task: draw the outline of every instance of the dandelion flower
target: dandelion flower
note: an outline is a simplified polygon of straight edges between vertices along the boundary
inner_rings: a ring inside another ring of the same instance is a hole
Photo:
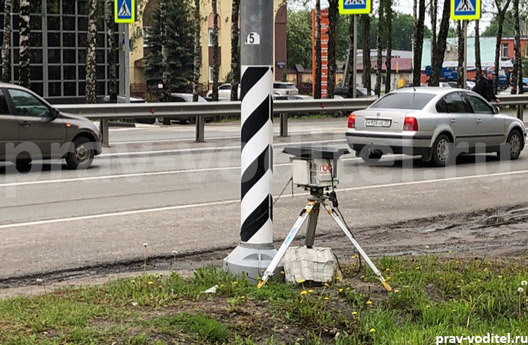
[[[400,290],[396,289],[395,288],[394,293],[396,293],[396,294],[400,292]]]
[[[153,285],[154,284],[151,280],[150,282],[149,280],[148,285]]]
[[[520,293],[523,293],[524,291],[525,290],[521,287],[519,287],[517,291]]]
[[[330,298],[326,296],[325,298],[324,296],[324,300],[328,301]]]
[[[298,282],[302,284],[303,283],[307,280],[304,279],[302,279]]]
[[[234,281],[232,284],[236,286],[237,284],[238,286],[238,281]]]
[[[527,286],[528,285],[528,281],[523,280],[521,283],[522,286]]]
[[[371,328],[369,332],[372,333],[376,332],[377,331],[373,328]]]
[[[326,287],[329,287],[329,284],[328,283],[324,283],[325,288]]]
[[[308,292],[305,290],[301,291],[300,294],[304,296],[305,294],[306,296]]]
[[[342,293],[343,292],[343,288],[341,288],[337,290],[339,291],[337,292]]]
[[[372,305],[372,301],[368,300],[366,303],[366,305],[370,305],[368,306]]]
[[[358,314],[356,311],[354,311],[350,314],[354,315],[354,316]]]
[[[309,288],[308,293],[313,293],[314,292],[311,288],[310,290]]]
[[[504,276],[500,275],[499,274],[498,279],[502,279],[503,277]]]
[[[283,271],[281,271],[280,274],[284,275],[286,273]]]

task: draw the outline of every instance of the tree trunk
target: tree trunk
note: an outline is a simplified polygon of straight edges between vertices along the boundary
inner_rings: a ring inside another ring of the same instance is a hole
[[[384,7],[384,0],[380,0],[378,15],[379,15],[377,33],[377,53],[376,76],[376,81],[375,92],[378,98],[381,96],[382,73],[383,63],[383,29]]]
[[[385,0],[386,10],[386,25],[387,33],[386,35],[387,39],[386,66],[386,75],[385,92],[386,94],[390,92],[392,88],[391,78],[392,60],[392,4],[392,0]]]
[[[315,25],[316,30],[315,31],[315,58],[316,62],[315,71],[315,76],[314,99],[321,99],[322,66],[321,47],[321,5],[320,0],[316,0],[315,15],[316,24]]]
[[[166,2],[164,2],[168,0],[162,0],[160,4],[160,29],[161,51],[161,58],[162,82],[163,86],[161,98],[162,102],[170,102],[171,91],[171,83],[170,62],[168,42],[168,36],[167,29],[165,23],[165,18],[167,17]]]
[[[430,86],[439,86],[441,71],[445,55],[447,44],[447,38],[449,30],[449,25],[451,4],[451,0],[445,0],[443,10],[442,17],[435,47],[436,48],[432,58],[431,74],[430,81]]]
[[[464,26],[462,22],[463,21],[458,20],[457,23],[458,49],[458,57],[457,80],[457,87],[460,88],[465,88],[464,83],[464,78],[463,74],[464,70],[463,64],[464,66],[464,34],[463,30]]]
[[[11,64],[10,62],[11,58],[10,54],[11,44],[11,22],[12,4],[12,0],[5,0],[4,9],[4,20],[3,39],[1,56],[2,60],[2,82],[9,83],[11,82]]]
[[[96,103],[96,43],[97,29],[96,25],[97,15],[97,0],[88,0],[88,24],[86,62],[86,103]]]
[[[360,16],[363,29],[362,37],[363,55],[363,86],[367,89],[367,93],[369,96],[372,88],[371,81],[371,69],[370,46],[370,16],[371,15],[368,14]]]
[[[193,102],[197,102],[199,98],[200,86],[201,65],[202,59],[201,43],[200,39],[201,29],[200,0],[194,0],[194,57],[193,88]]]
[[[501,7],[501,3],[504,2],[500,0],[495,0],[495,4],[498,12],[497,16],[498,24],[498,28],[496,40],[495,53],[495,59],[494,63],[495,71],[493,82],[493,88],[495,95],[498,90],[499,77],[500,65],[500,50],[502,38],[503,28],[506,12],[509,6],[511,0],[505,0],[504,3],[504,7]]]
[[[438,0],[431,0],[430,5],[431,30],[431,54],[433,54],[436,48],[437,40],[437,32],[438,10]]]
[[[476,82],[478,82],[482,76],[482,67],[481,59],[480,38],[480,31],[479,33],[480,27],[480,20],[476,20],[475,23],[475,56],[476,78]]]
[[[421,66],[423,50],[424,27],[425,19],[425,0],[419,0],[418,7],[418,17],[415,23],[414,29],[413,52],[413,86],[420,86],[421,82]]]
[[[515,61],[513,77],[513,84],[512,95],[514,90],[519,94],[523,93],[522,70],[521,44],[520,18],[519,0],[514,0],[513,3],[514,10],[515,32]]]
[[[240,63],[240,56],[239,35],[238,24],[239,20],[240,4],[240,0],[233,0],[232,7],[232,11],[231,44],[231,69],[232,77],[231,96],[231,100],[234,101],[238,100],[238,89],[240,81],[241,68]]]
[[[213,57],[213,80],[212,97],[213,101],[218,101],[219,74],[219,57],[218,26],[218,17],[217,0],[212,0],[213,25],[212,41]]]
[[[19,68],[19,82],[21,86],[28,88],[30,87],[30,0],[20,0],[20,7],[19,28],[20,26],[19,45],[20,49],[19,54],[20,67]]]
[[[353,55],[354,40],[355,36],[354,27],[354,21],[353,16],[349,16],[349,48],[348,71],[349,76],[347,86],[348,86],[347,97],[350,98],[355,98],[358,96],[353,94],[354,84],[354,79],[352,75],[354,66],[354,60],[358,58]]]
[[[329,35],[328,50],[328,69],[327,98],[334,98],[335,85],[337,68],[336,57],[337,33],[337,27],[339,18],[338,15],[338,0],[329,0],[329,30],[328,37]],[[353,25],[352,17],[350,17],[351,24]]]
[[[114,0],[106,0],[106,5],[105,18],[107,29],[108,55],[109,81],[109,85],[108,83],[110,102],[113,103],[117,103],[118,90],[117,89],[117,65],[116,58],[117,50],[115,36],[114,7]]]

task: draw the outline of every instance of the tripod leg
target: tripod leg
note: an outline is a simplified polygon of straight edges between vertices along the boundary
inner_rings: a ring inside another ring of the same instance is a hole
[[[303,210],[281,246],[266,270],[263,276],[260,280],[257,287],[260,288],[265,285],[269,278],[273,275],[275,270],[279,264],[293,240],[304,223],[312,211],[315,204],[310,202]]]
[[[389,285],[384,278],[381,273],[367,255],[353,236],[346,225],[344,223],[336,214],[333,209],[328,209],[328,212],[336,222],[345,234],[350,240],[354,246],[376,275],[381,282],[385,289],[390,292],[393,289]]]
[[[312,212],[309,215],[308,219],[308,223],[306,233],[306,239],[305,241],[307,248],[312,248],[314,244],[316,230],[320,208],[320,204],[319,202],[315,202]]]

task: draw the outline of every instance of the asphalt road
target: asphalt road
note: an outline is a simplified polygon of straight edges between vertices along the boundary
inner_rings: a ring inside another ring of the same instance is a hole
[[[170,255],[175,252],[187,253],[236,245],[239,238],[239,123],[207,125],[206,136],[208,142],[200,144],[193,143],[194,129],[192,125],[164,127],[151,126],[111,129],[111,147],[95,160],[93,168],[86,171],[68,171],[60,161],[36,163],[28,174],[15,173],[11,165],[0,165],[0,230],[2,237],[0,244],[0,278],[30,275],[138,259],[148,256]],[[428,167],[412,157],[387,156],[374,166],[369,166],[353,155],[346,156],[338,193],[342,210],[352,228],[369,227],[415,219],[455,214],[524,203],[528,201],[528,153],[524,152],[519,160],[514,162],[500,162],[493,154],[461,157],[456,165],[443,169]],[[324,143],[346,148],[344,136],[346,119],[291,121],[290,138],[275,138],[275,155],[274,194],[279,194],[291,176],[290,158],[281,152],[283,147],[291,144]],[[277,203],[274,212],[276,239],[283,238],[295,220],[305,201],[305,192],[295,187],[293,198],[290,187]],[[326,216],[320,222],[319,233],[339,233]],[[359,232],[358,237],[368,247],[376,243],[377,238],[363,238]]]

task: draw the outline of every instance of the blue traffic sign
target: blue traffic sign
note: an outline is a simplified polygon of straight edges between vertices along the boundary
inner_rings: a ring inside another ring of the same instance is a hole
[[[115,23],[133,23],[135,20],[135,11],[136,7],[135,4],[135,0],[115,0]]]
[[[451,20],[476,20],[480,19],[481,13],[481,0],[451,0]]]
[[[369,14],[371,11],[371,0],[339,0],[339,10],[341,14],[353,14],[351,15],[360,14]]]

